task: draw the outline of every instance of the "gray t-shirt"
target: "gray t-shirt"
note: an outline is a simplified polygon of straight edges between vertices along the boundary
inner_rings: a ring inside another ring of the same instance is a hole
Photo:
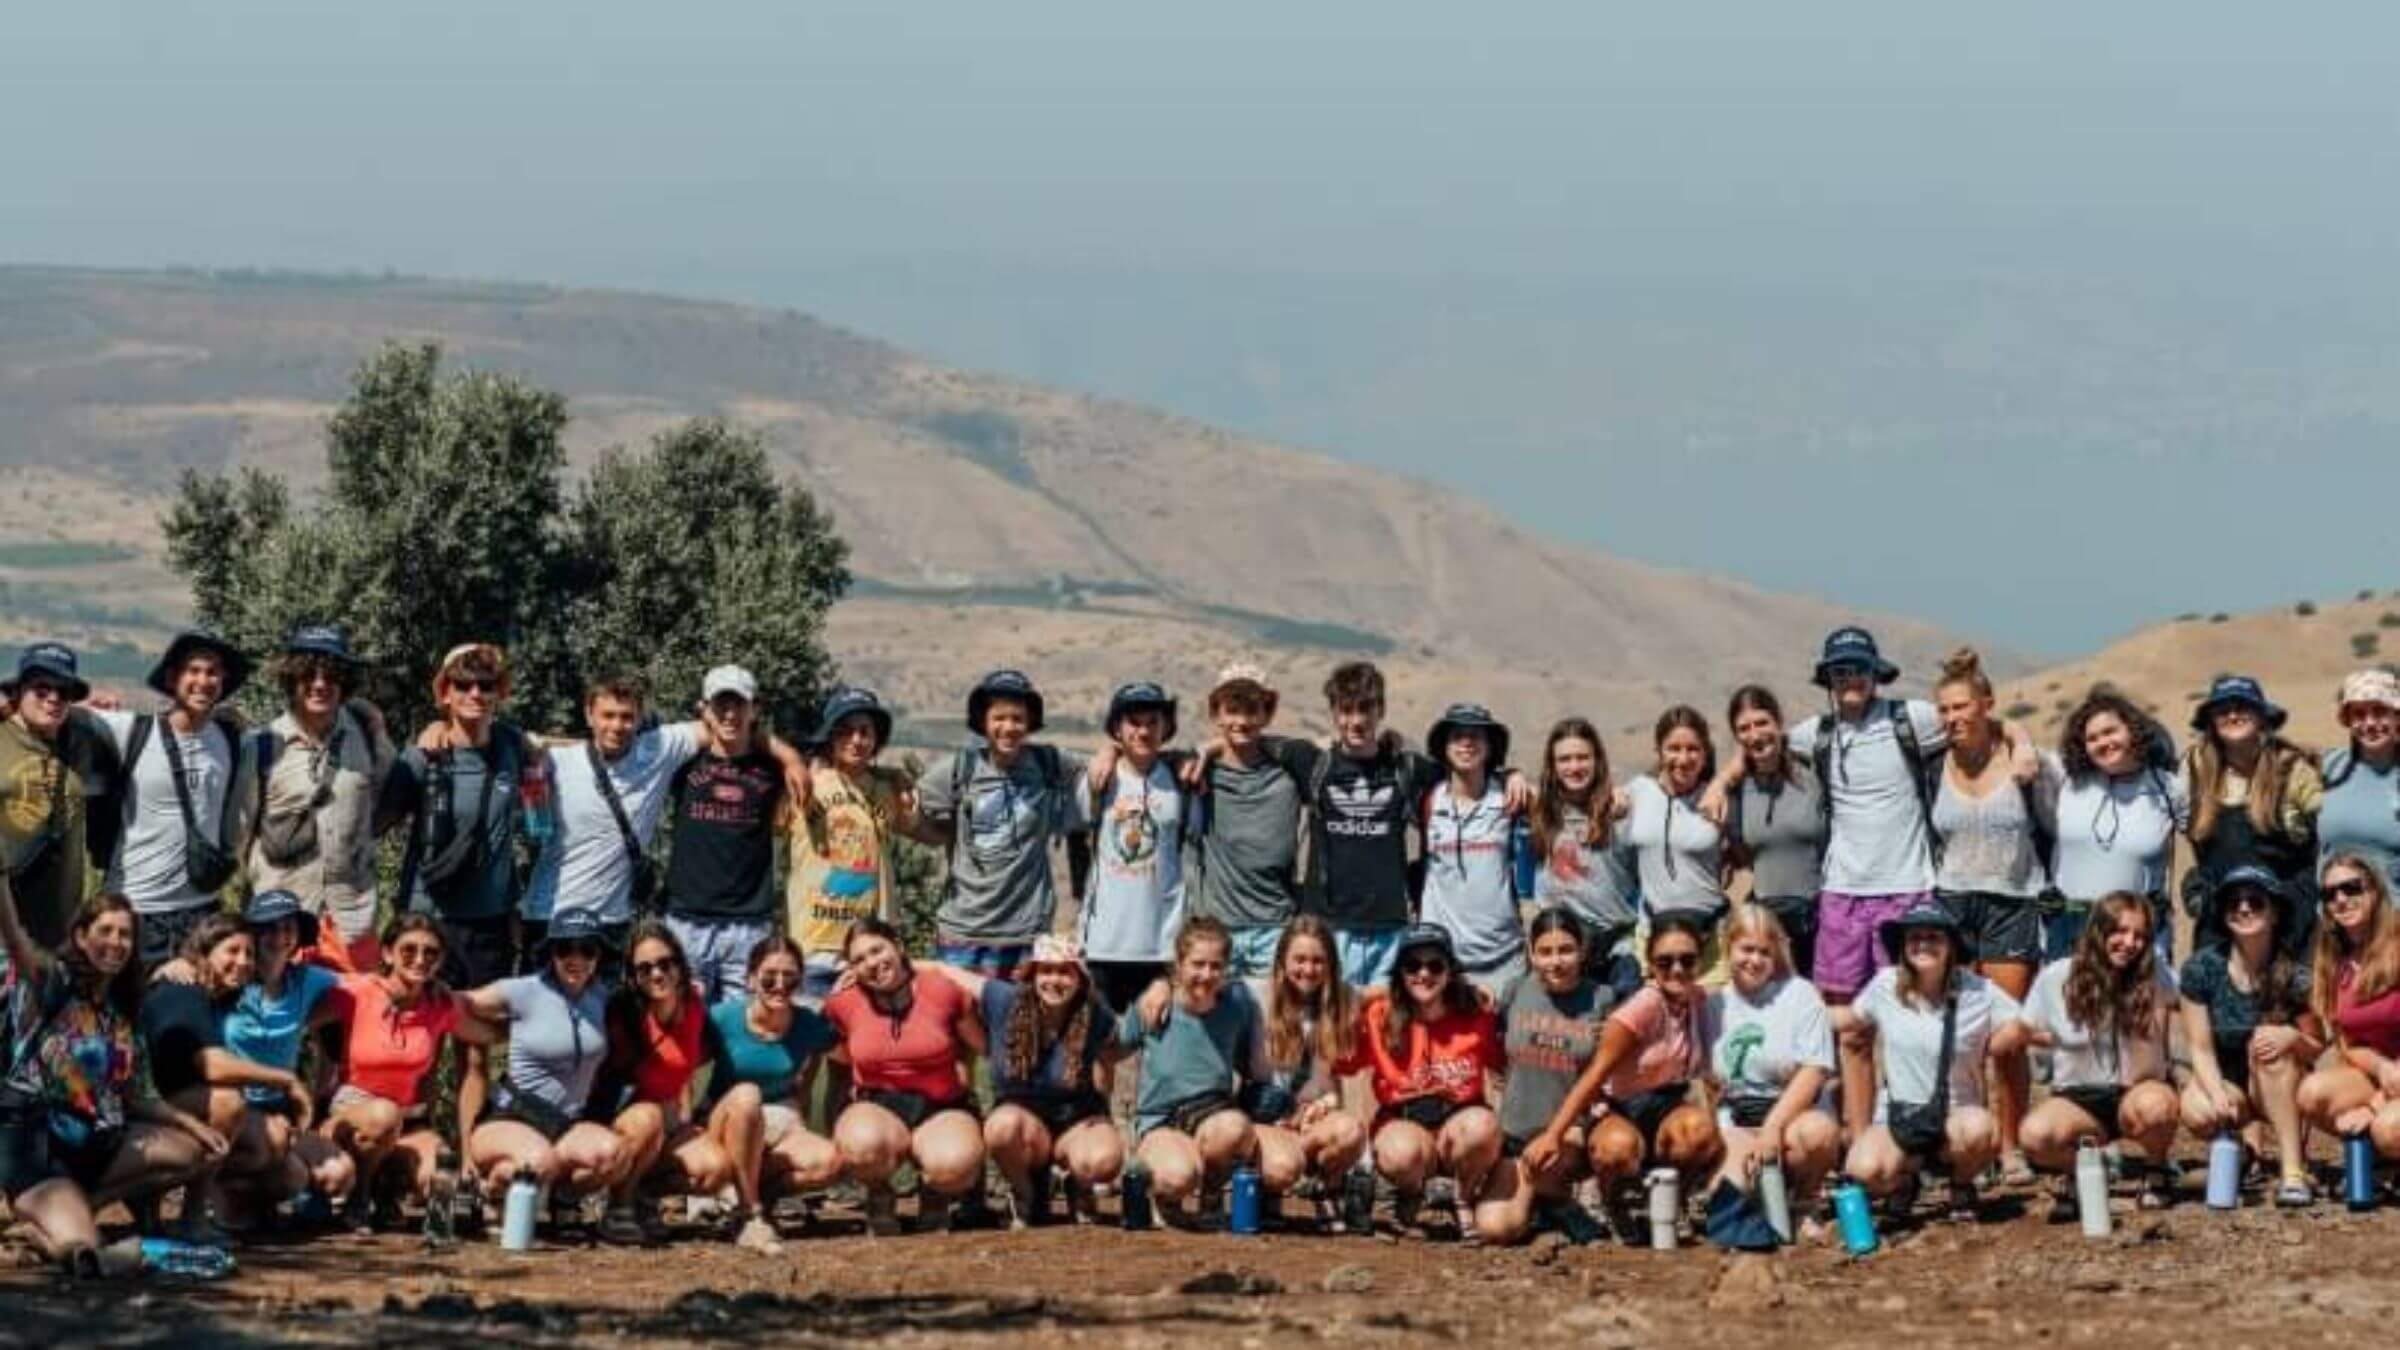
[[[1990,894],[2020,898],[2036,897],[2047,884],[2047,868],[2035,845],[2035,819],[2027,810],[2026,791],[2010,776],[1979,799],[1961,790],[1946,766],[1940,777],[1932,817],[1936,835],[1942,840],[1942,853],[1937,868],[1937,888],[1945,892]],[[2055,761],[2044,756],[2045,774],[2034,786],[2037,807],[2054,814],[2057,785]]]
[[[548,1104],[569,1115],[580,1115],[607,1052],[606,995],[598,980],[590,982],[572,1001],[548,973],[509,978],[496,984],[509,1013],[507,1082],[510,1089]]]
[[[240,837],[244,822],[226,820],[227,793],[235,787],[237,768],[249,761],[237,755],[233,731],[214,721],[204,724],[197,735],[177,735],[164,713],[155,716],[138,760],[129,765],[131,789],[123,795],[123,826],[114,857],[108,863],[102,890],[125,895],[139,915],[171,913],[214,903],[215,897],[192,886],[187,870],[186,829],[166,740],[174,736],[196,825],[227,844]],[[127,751],[137,720],[135,713],[105,711],[98,714],[121,756]]]
[[[1921,700],[1876,700],[1859,721],[1833,724],[1826,789],[1831,795],[1831,835],[1824,865],[1824,889],[1852,895],[1890,895],[1930,891],[1934,880],[1923,802],[1896,730],[1894,708],[1909,719],[1922,754],[1930,756],[1947,742],[1935,708]],[[1812,762],[1818,743],[1819,718],[1810,718],[1793,725],[1787,733],[1788,752]]]
[[[1246,987],[1228,982],[1210,1011],[1195,1015],[1173,1001],[1164,1025],[1154,1033],[1145,1028],[1138,1009],[1129,1009],[1118,1019],[1117,1042],[1121,1047],[1141,1052],[1134,1116],[1137,1136],[1165,1123],[1175,1107],[1210,1094],[1233,1094],[1239,1081],[1267,1081],[1273,1074],[1264,1061],[1263,1020]]]
[[[1587,980],[1563,996],[1552,993],[1531,972],[1513,981],[1498,1004],[1508,1068],[1499,1111],[1504,1137],[1522,1142],[1545,1129],[1596,1052],[1603,1023],[1613,1001],[1613,991],[1605,984]]]
[[[1748,854],[1753,894],[1761,898],[1813,900],[1823,888],[1823,862],[1828,830],[1821,789],[1810,767],[1786,755],[1787,773],[1768,783],[1746,780],[1736,788],[1739,813],[1738,834]]]
[[[1209,791],[1197,802],[1198,824],[1191,838],[1196,864],[1193,911],[1235,927],[1280,927],[1297,912],[1296,869],[1301,786],[1277,763],[1262,755],[1254,765],[1244,766],[1222,757],[1209,767]]]
[[[918,781],[919,816],[952,834],[944,898],[935,920],[944,938],[976,943],[1023,944],[1051,928],[1057,903],[1048,848],[1050,839],[1071,829],[1074,793],[1084,790],[1088,759],[1072,752],[1027,745],[1004,771],[980,748],[968,752],[972,762],[962,790],[954,781],[954,760],[931,766]],[[1055,757],[1055,777],[1045,767]]]
[[[1640,886],[1634,850],[1621,823],[1614,827],[1607,842],[1597,846],[1586,843],[1590,822],[1588,813],[1569,804],[1562,809],[1562,827],[1536,872],[1535,899],[1540,908],[1563,907],[1597,931],[1625,931],[1636,925]]]
[[[1523,930],[1512,885],[1509,851],[1512,822],[1505,809],[1505,794],[1496,779],[1487,779],[1481,796],[1466,800],[1444,782],[1432,792],[1424,820],[1425,874],[1420,900],[1421,921],[1439,926],[1451,936],[1459,962],[1471,971],[1489,971],[1524,954]]]
[[[1624,825],[1628,840],[1635,848],[1642,893],[1649,912],[1697,914],[1712,922],[1723,914],[1729,904],[1721,881],[1722,833],[1698,811],[1699,789],[1674,798],[1652,777],[1644,774],[1627,785],[1632,810]]]

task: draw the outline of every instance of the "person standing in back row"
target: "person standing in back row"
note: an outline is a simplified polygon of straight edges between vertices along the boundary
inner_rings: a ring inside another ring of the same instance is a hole
[[[710,670],[703,680],[699,714],[707,741],[676,777],[670,797],[670,853],[666,880],[665,924],[682,946],[704,1006],[746,994],[748,953],[774,932],[774,836],[786,796],[783,766],[762,747],[757,733],[757,685],[750,671],[729,664]]]
[[[788,816],[793,863],[784,893],[785,914],[805,964],[801,991],[815,1006],[824,1002],[842,971],[842,950],[852,927],[867,920],[896,924],[900,917],[892,901],[892,847],[896,838],[917,835],[916,793],[900,770],[879,767],[874,758],[892,738],[892,715],[872,690],[845,685],[827,694],[810,741],[809,796],[793,800]]]
[[[2219,675],[2191,716],[2195,738],[2185,756],[2183,776],[2191,799],[2188,835],[2195,861],[2180,887],[2186,913],[2197,918],[2217,879],[2246,864],[2266,867],[2286,887],[2303,893],[2316,873],[2316,821],[2324,799],[2324,783],[2313,755],[2279,735],[2288,714],[2268,699],[2259,681],[2244,675]],[[2304,915],[2299,940],[2305,944],[2314,933],[2313,915]]]
[[[1194,859],[1192,912],[1224,924],[1232,937],[1231,974],[1241,979],[1269,976],[1284,929],[1298,911],[1298,834],[1302,809],[1302,784],[1264,750],[1263,734],[1277,712],[1279,698],[1259,667],[1237,662],[1222,669],[1207,701],[1216,736],[1201,766],[1205,790],[1194,799],[1195,819],[1188,832]]]
[[[286,711],[251,738],[253,770],[263,782],[247,855],[251,892],[287,891],[296,896],[319,930],[327,963],[346,971],[378,969],[375,811],[378,798],[396,754],[379,711],[356,696],[363,670],[340,627],[315,623],[293,629],[275,672],[286,698]]]
[[[171,701],[164,714],[97,713],[124,764],[123,827],[101,888],[128,897],[139,917],[140,963],[146,971],[172,958],[203,919],[221,906],[219,893],[235,872],[252,789],[233,723],[219,718],[218,709],[239,692],[250,672],[250,661],[226,641],[204,632],[183,632],[176,637],[148,677],[148,685]]]
[[[1509,746],[1509,730],[1479,704],[1452,704],[1429,730],[1426,743],[1431,756],[1446,768],[1448,777],[1428,794],[1420,815],[1424,830],[1425,874],[1421,903],[1423,919],[1451,933],[1462,975],[1484,993],[1497,996],[1529,970],[1510,851],[1514,824],[1496,773],[1505,763]]]
[[[1174,939],[1184,922],[1185,890],[1182,843],[1191,800],[1179,783],[1178,765],[1164,748],[1176,732],[1177,702],[1158,684],[1137,681],[1115,690],[1103,719],[1110,742],[1093,760],[1086,789],[1075,796],[1075,823],[1094,832],[1094,854],[1081,913],[1081,946],[1093,982],[1110,1011],[1121,1012],[1170,966]]]
[[[6,720],[0,720],[0,869],[13,887],[26,931],[40,950],[56,952],[66,939],[70,921],[84,897],[88,870],[87,799],[119,774],[113,742],[87,712],[79,720],[72,707],[90,695],[72,650],[56,642],[39,642],[22,651],[13,677],[0,687]]]
[[[1048,843],[1074,829],[1074,795],[1085,790],[1090,764],[1084,756],[1030,740],[1044,726],[1044,697],[1024,673],[1005,669],[988,673],[969,694],[966,721],[980,743],[961,748],[946,765],[929,769],[919,781],[916,838],[949,850],[943,900],[936,914],[938,960],[982,975],[1009,978],[1026,962],[1034,938],[1051,930],[1057,904]]]

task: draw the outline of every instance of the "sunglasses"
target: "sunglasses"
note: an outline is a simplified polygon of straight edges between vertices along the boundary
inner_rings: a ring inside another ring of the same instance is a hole
[[[2257,891],[2242,891],[2229,896],[2226,901],[2227,913],[2238,913],[2250,911],[2265,912],[2271,909],[2271,902],[2265,894]]]
[[[495,679],[475,677],[455,677],[446,682],[452,690],[461,692],[494,693],[499,689],[499,682]]]
[[[2361,899],[2369,895],[2371,886],[2362,878],[2353,877],[2324,885],[2320,891],[2321,902],[2329,904],[2342,900]]]
[[[403,944],[392,949],[391,955],[395,963],[405,965],[431,965],[439,962],[443,954],[441,946],[430,944]]]
[[[551,943],[551,952],[554,957],[596,959],[600,953],[599,943],[585,940],[562,940]]]
[[[664,958],[659,960],[634,962],[631,967],[632,974],[637,978],[646,979],[659,975],[671,975],[678,969],[678,963],[672,958]]]
[[[19,697],[26,700],[54,700],[62,702],[70,701],[67,690],[63,687],[45,682],[28,681],[19,685]]]
[[[800,975],[796,972],[776,970],[759,972],[757,979],[760,989],[768,991],[794,989],[800,985]]]
[[[1402,975],[1431,974],[1446,974],[1451,967],[1447,961],[1438,958],[1428,959],[1404,960],[1398,964]]]
[[[1662,971],[1694,972],[1700,967],[1700,956],[1696,953],[1668,953],[1652,955],[1651,962],[1653,968]]]

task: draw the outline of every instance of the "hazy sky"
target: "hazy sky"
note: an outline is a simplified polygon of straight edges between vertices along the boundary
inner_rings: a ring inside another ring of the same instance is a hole
[[[1541,528],[1609,549],[1896,609],[2062,652],[2163,615],[2400,584],[2388,523],[2400,480],[2400,10],[2387,4],[1706,5],[1283,3],[695,3],[139,4],[18,0],[0,11],[0,260],[362,268],[649,287],[790,304],[942,356],[1142,400],[1472,489]],[[2314,525],[2281,549],[2195,544],[2216,531],[2253,534],[2266,474],[2280,463],[2316,479],[2278,502]]]

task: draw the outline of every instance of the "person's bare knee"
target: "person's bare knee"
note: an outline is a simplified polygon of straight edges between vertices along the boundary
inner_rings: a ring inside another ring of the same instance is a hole
[[[1661,1125],[1658,1132],[1658,1151],[1662,1163],[1688,1175],[1714,1168],[1723,1156],[1723,1140],[1707,1112],[1698,1106],[1686,1105],[1675,1109]]]
[[[1376,1169],[1395,1186],[1407,1192],[1421,1188],[1433,1162],[1432,1140],[1420,1127],[1408,1122],[1392,1122],[1376,1132],[1373,1142]]]
[[[1606,1184],[1632,1177],[1641,1170],[1645,1157],[1644,1141],[1639,1131],[1631,1122],[1612,1114],[1602,1119],[1593,1130],[1588,1152],[1594,1175]]]

